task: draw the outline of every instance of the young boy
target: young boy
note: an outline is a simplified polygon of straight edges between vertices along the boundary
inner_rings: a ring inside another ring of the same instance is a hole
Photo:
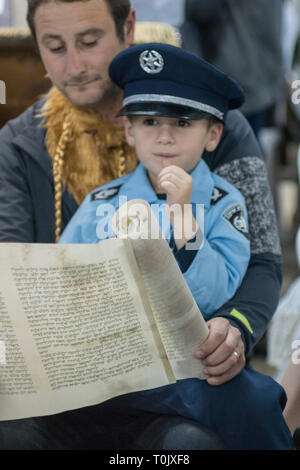
[[[96,243],[113,235],[110,226],[112,211],[99,210],[99,205],[110,204],[117,210],[121,200],[143,198],[159,212],[161,226],[193,295],[203,315],[207,318],[234,295],[246,271],[250,255],[245,200],[239,191],[220,177],[213,174],[201,157],[204,150],[213,151],[219,143],[223,127],[223,122],[227,109],[238,106],[243,103],[243,92],[235,82],[205,62],[178,48],[165,45],[153,45],[153,51],[150,44],[130,48],[111,62],[110,73],[112,80],[125,90],[124,108],[118,113],[124,117],[126,139],[130,146],[134,146],[140,163],[136,171],[104,186],[88,196],[61,237],[61,243]],[[177,74],[174,80],[177,67],[183,67],[182,84]],[[201,204],[204,209],[204,228],[201,219]],[[207,101],[201,102],[205,93]]]
[[[116,210],[123,201],[140,198],[159,208],[161,226],[193,295],[204,317],[209,319],[219,307],[234,295],[246,270],[249,259],[249,247],[245,204],[242,195],[226,181],[211,173],[201,157],[204,150],[214,151],[220,139],[227,110],[241,106],[244,94],[237,84],[221,72],[194,55],[176,47],[154,43],[131,47],[119,54],[110,65],[110,78],[124,90],[124,103],[119,115],[125,116],[125,132],[128,143],[135,147],[140,163],[135,171],[100,188],[87,197],[63,233],[60,243],[97,243],[114,235],[110,227],[112,212],[104,216],[103,205],[108,203]],[[115,402],[117,406],[163,414],[177,414],[196,420],[219,434],[230,449],[265,449],[290,448],[290,435],[282,417],[281,403],[282,389],[272,379],[246,368],[237,376],[217,388],[197,379],[182,380],[168,386],[118,397]],[[204,205],[204,225],[197,209],[198,205]],[[238,360],[239,352],[234,350],[233,359]],[[189,249],[191,242],[196,242],[196,249]],[[247,404],[243,401],[247,393]]]

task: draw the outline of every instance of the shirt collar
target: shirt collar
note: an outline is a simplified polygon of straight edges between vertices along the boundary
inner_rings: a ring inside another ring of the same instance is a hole
[[[214,186],[214,181],[211,172],[209,168],[203,159],[200,159],[199,163],[196,166],[191,173],[193,180],[193,186],[191,198],[192,203],[204,204],[208,208],[210,205],[211,198]]]
[[[131,177],[122,186],[118,194],[127,196],[128,200],[135,199],[143,199],[151,203],[158,200],[155,192],[152,187],[147,175],[147,171],[143,165],[139,164],[135,171],[133,172]]]

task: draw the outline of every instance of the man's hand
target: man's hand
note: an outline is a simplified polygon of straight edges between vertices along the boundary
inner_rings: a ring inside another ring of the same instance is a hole
[[[211,385],[219,385],[228,381],[240,373],[245,364],[244,345],[242,340],[240,331],[231,325],[227,319],[220,317],[211,319],[207,323],[209,330],[209,334],[206,340],[199,346],[195,352],[195,357],[201,360],[203,364],[207,382]]]

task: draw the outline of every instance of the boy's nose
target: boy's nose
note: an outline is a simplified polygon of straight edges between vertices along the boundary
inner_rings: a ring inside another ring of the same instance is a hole
[[[174,143],[174,137],[173,132],[170,126],[168,125],[162,125],[159,130],[158,135],[158,142],[164,144],[170,144]]]

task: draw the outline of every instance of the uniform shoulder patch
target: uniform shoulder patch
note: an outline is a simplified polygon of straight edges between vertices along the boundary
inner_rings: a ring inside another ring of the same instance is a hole
[[[225,190],[216,186],[213,189],[210,203],[211,205],[215,205],[229,193],[225,191]]]
[[[248,229],[244,212],[243,208],[240,204],[236,204],[228,208],[223,212],[222,217],[226,220],[238,231],[244,235],[247,239],[249,238]]]
[[[118,186],[109,188],[107,188],[101,189],[91,194],[91,201],[103,200],[108,199],[114,196],[119,192],[121,185]]]

